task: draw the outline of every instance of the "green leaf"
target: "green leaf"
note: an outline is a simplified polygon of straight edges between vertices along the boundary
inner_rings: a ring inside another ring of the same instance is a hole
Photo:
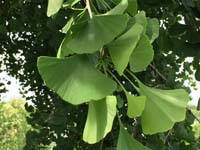
[[[150,63],[153,59],[154,52],[153,49],[152,45],[151,45],[149,40],[147,36],[145,35],[143,35],[138,43],[137,47],[135,49],[131,55],[130,58],[130,67],[133,72],[140,72],[145,70],[146,68]]]
[[[74,21],[74,19],[75,18],[71,17],[66,24],[62,29],[62,33],[67,33],[70,29]]]
[[[79,2],[81,1],[79,0],[67,0],[67,1],[63,3],[63,7],[71,7],[78,3]]]
[[[159,35],[159,21],[158,20],[154,18],[152,19],[148,18],[147,21],[147,28],[146,33],[150,40],[150,43],[154,43],[153,42]]]
[[[150,149],[144,146],[130,135],[126,129],[125,131],[125,129],[121,122],[120,123],[120,131],[117,144],[117,150],[150,150]]]
[[[142,128],[144,133],[147,134],[154,134],[160,132],[164,132],[172,128],[175,122],[183,121],[185,117],[186,108],[189,98],[188,94],[185,90],[181,89],[171,90],[163,90],[152,88],[146,86],[140,82],[139,81],[140,95],[143,95],[147,97],[146,102],[145,108],[142,115]]]
[[[70,33],[67,33],[64,39],[61,44],[59,49],[61,54],[64,56],[66,56],[74,54],[76,52],[74,52],[70,49],[68,48],[68,44],[71,39],[72,38]]]
[[[103,98],[108,95],[112,94],[112,93],[116,88],[116,83],[112,80],[103,75],[100,71],[96,70],[92,64],[89,61],[88,57],[84,55],[82,56],[75,56],[64,59],[60,59],[52,57],[44,57],[46,56],[39,57],[38,62],[38,68],[41,75],[46,84],[49,88],[53,90],[62,98],[66,101],[70,103],[75,105],[79,104],[93,100],[98,100]]]
[[[135,15],[135,22],[141,24],[142,25],[144,29],[144,34],[146,31],[147,23],[147,19],[144,11],[143,11],[139,12],[139,13]]]
[[[61,44],[58,50],[57,55],[56,57],[59,58],[64,58],[64,56],[61,50]],[[63,43],[63,42],[62,41],[62,43]]]
[[[128,103],[128,109],[127,113],[128,117],[133,118],[141,116],[142,113],[145,107],[146,96],[136,96],[130,95],[127,91],[126,94],[125,92]]]
[[[128,0],[128,6],[127,10],[130,15],[134,16],[137,12],[137,0]]]
[[[77,29],[79,30],[73,30],[72,40],[68,42],[68,48],[72,49],[74,52],[79,53],[92,53],[101,49],[104,45],[109,43],[110,42],[121,33],[123,32],[126,26],[128,20],[127,16],[123,15],[108,15],[104,16],[95,16],[91,19],[85,22],[80,25],[76,25],[75,29],[79,28]]]
[[[116,6],[108,12],[107,11],[106,15],[112,15],[123,14],[126,9],[127,9],[128,5],[128,0],[121,0],[121,2]]]
[[[112,60],[114,64],[116,69],[120,75],[122,75],[124,70],[127,66],[129,61],[129,58],[136,46],[140,38],[140,36],[143,30],[143,28],[141,25],[137,24],[135,24],[125,33],[116,40],[109,45],[109,50],[111,57]]]
[[[117,105],[116,97],[114,96],[108,96],[104,99],[99,101],[92,101],[89,103],[89,107],[88,114],[84,130],[83,136],[83,140],[88,143],[93,144],[98,142],[102,139],[111,131],[113,123],[113,121],[116,115],[116,103]]]
[[[48,16],[49,17],[57,13],[62,6],[63,2],[63,0],[48,0],[47,17]]]

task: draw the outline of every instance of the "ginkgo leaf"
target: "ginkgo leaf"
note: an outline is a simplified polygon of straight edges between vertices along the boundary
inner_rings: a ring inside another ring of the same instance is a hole
[[[127,10],[130,15],[134,16],[137,12],[137,0],[128,0],[128,6]]]
[[[67,33],[70,29],[74,21],[74,18],[72,17],[67,21],[66,25],[62,28],[62,33]]]
[[[46,84],[49,88],[53,90],[62,98],[66,101],[70,103],[75,105],[79,104],[93,100],[98,100],[103,98],[108,95],[112,94],[112,93],[116,88],[116,83],[112,80],[105,76],[99,71],[95,69],[93,65],[90,62],[87,56],[83,55],[79,55],[81,56],[75,56],[64,59],[60,59],[52,57],[44,57],[46,56],[39,57],[38,62],[38,68],[41,75]]]
[[[127,130],[126,131],[122,123],[120,121],[120,131],[117,144],[117,150],[151,150],[147,147],[146,147],[139,142],[130,135]]]
[[[78,3],[79,2],[81,1],[79,0],[67,0],[67,1],[63,3],[63,7],[71,7]]]
[[[153,47],[150,42],[147,36],[145,35],[143,35],[139,41],[137,45],[137,46],[133,52],[130,57],[130,68],[133,72],[137,72],[144,71],[146,68],[150,63],[153,59],[154,54]]]
[[[120,0],[122,1],[118,4],[112,9],[105,14],[108,15],[112,15],[123,14],[126,9],[127,9],[128,5],[128,0]]]
[[[126,15],[103,15],[101,16],[95,16],[87,21],[80,24],[75,25],[72,29],[73,33],[72,38],[69,42],[68,44],[68,48],[73,50],[74,52],[79,53],[92,53],[101,49],[104,45],[109,43],[121,33],[123,32],[126,26],[128,19]]]
[[[55,57],[60,58],[64,58],[64,56],[61,50],[61,46],[60,46],[57,52],[57,56]]]
[[[142,95],[146,96],[146,103],[145,108],[142,114],[142,128],[144,133],[147,134],[154,134],[160,132],[164,132],[172,128],[175,122],[183,121],[185,119],[185,115],[187,103],[189,99],[188,93],[184,90],[182,89],[168,90],[164,90],[152,88],[146,86],[140,82],[139,85],[140,91],[140,95]]]
[[[126,94],[125,92],[128,103],[128,109],[127,113],[128,117],[132,118],[141,116],[142,113],[145,107],[146,96],[136,96],[130,95],[127,91]]]
[[[146,15],[144,11],[139,12],[138,14],[136,14],[134,18],[135,18],[135,22],[141,24],[143,26],[144,32],[145,34],[147,25],[147,20]]]
[[[150,40],[150,43],[154,43],[153,42],[159,35],[159,22],[156,18],[150,19],[149,17],[147,20],[147,24],[146,33]]]
[[[118,72],[121,76],[122,75],[124,70],[127,66],[129,61],[129,58],[134,50],[140,38],[141,34],[143,31],[143,27],[139,24],[135,24],[125,33],[116,40],[109,45],[109,52],[111,56],[111,58],[115,66],[115,68]]]
[[[84,130],[83,136],[83,140],[88,143],[93,144],[98,142],[102,139],[111,131],[113,123],[114,117],[115,119],[117,108],[116,110],[117,101],[115,96],[108,96],[104,99],[99,101],[92,101],[89,103],[89,107],[88,114]]]
[[[67,33],[61,44],[59,49],[61,54],[64,56],[66,56],[74,54],[76,52],[73,52],[69,47],[68,49],[68,44],[69,42],[72,38],[70,33]]]
[[[48,16],[49,17],[57,13],[62,6],[63,2],[63,0],[48,0],[47,17]]]

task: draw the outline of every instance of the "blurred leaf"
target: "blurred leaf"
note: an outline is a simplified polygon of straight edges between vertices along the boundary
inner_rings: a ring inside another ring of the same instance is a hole
[[[152,19],[148,18],[147,21],[147,28],[146,33],[150,40],[150,43],[154,43],[153,42],[159,35],[159,21],[158,20],[154,18]]]
[[[79,0],[67,0],[67,1],[63,3],[63,7],[71,7],[78,3],[79,2],[81,1]]]
[[[150,150],[150,149],[144,146],[139,142],[132,137],[124,127],[122,123],[120,121],[120,129],[117,145],[117,150]]]
[[[137,6],[138,8],[137,4],[137,0],[128,0],[128,4],[129,4],[127,9],[128,13],[130,13],[133,17],[137,12]]]
[[[122,1],[118,4],[112,9],[105,14],[108,15],[114,15],[123,14],[126,9],[127,9],[128,5],[128,0],[120,0]]]
[[[75,18],[71,17],[66,24],[62,29],[62,33],[67,33],[70,29],[73,23],[74,19]]]
[[[48,16],[49,17],[55,14],[59,11],[62,6],[63,2],[63,0],[48,0],[47,17]]]

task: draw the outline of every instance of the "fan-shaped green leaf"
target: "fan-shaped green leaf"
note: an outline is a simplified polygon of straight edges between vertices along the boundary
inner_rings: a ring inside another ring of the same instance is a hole
[[[137,12],[137,0],[128,0],[128,8],[127,9],[128,13],[132,15],[133,17]]]
[[[153,48],[149,41],[148,37],[145,35],[143,35],[138,43],[137,47],[135,49],[131,55],[130,58],[130,67],[133,72],[137,72],[144,71],[146,68],[150,63],[153,59],[153,57],[154,53]]]
[[[72,29],[73,31],[72,40],[69,41],[68,46],[70,50],[71,48],[74,52],[79,53],[92,53],[101,49],[104,45],[109,43],[110,42],[121,33],[123,32],[126,26],[128,19],[126,15],[105,15],[103,16],[95,16],[87,21],[81,24],[75,25],[76,26]],[[75,28],[79,28],[79,30],[73,30],[73,29],[77,29]]]
[[[46,84],[49,88],[53,90],[66,101],[72,104],[79,104],[90,101],[91,100],[98,100],[110,94],[115,90],[116,86],[115,82],[103,75],[100,71],[96,70],[92,64],[88,60],[87,56],[81,55],[83,56],[75,56],[64,59],[60,59],[51,57],[45,57],[43,56],[38,58],[38,68],[41,75]]]
[[[72,17],[67,21],[66,25],[62,28],[62,33],[67,33],[70,29],[74,21],[74,18]]]
[[[116,69],[121,76],[124,70],[127,66],[129,61],[129,58],[136,46],[140,38],[140,36],[143,30],[143,27],[139,24],[136,23],[136,24],[131,27],[133,28],[131,28],[125,33],[116,40],[109,45],[109,50],[111,57]]]
[[[146,32],[147,22],[147,20],[146,15],[144,11],[143,11],[139,12],[139,13],[135,15],[135,22],[141,24],[142,25],[144,29],[144,34]]]
[[[125,92],[128,103],[128,108],[127,115],[131,118],[142,116],[141,115],[145,107],[146,96],[136,96],[130,95],[127,91],[126,94]]]
[[[118,139],[117,148],[117,150],[150,150],[150,149],[144,146],[139,142],[132,137],[124,127],[120,121],[120,131]]]
[[[106,15],[112,15],[123,14],[126,9],[127,9],[128,5],[128,0],[120,0],[122,1],[118,4],[112,9],[108,12],[107,11]]]
[[[68,48],[68,44],[69,42],[72,38],[70,33],[67,33],[64,39],[61,44],[59,49],[61,54],[64,56],[66,56],[74,54],[74,52],[70,49]]]
[[[48,0],[47,17],[48,16],[49,17],[57,13],[62,6],[63,2],[63,0]]]
[[[81,1],[79,0],[67,0],[67,1],[63,3],[63,7],[71,7],[78,3],[79,2]]]
[[[111,131],[113,123],[114,118],[116,114],[116,107],[117,101],[115,96],[108,96],[104,99],[99,101],[91,101],[89,104],[89,109],[87,119],[84,130],[83,136],[83,140],[88,143],[93,144],[101,140],[102,139]]]
[[[153,42],[159,35],[159,21],[156,19],[155,18],[153,19],[148,18],[147,21],[147,28],[146,33],[150,40],[150,43],[154,43]]]
[[[188,93],[184,90],[183,89],[169,90],[164,90],[156,89],[148,87],[141,83],[139,83],[140,90],[140,94],[145,96],[147,97],[146,102],[145,108],[142,115],[142,124],[143,132],[146,134],[152,134],[169,130],[173,126],[175,122],[178,122],[184,120],[187,103],[189,99]]]

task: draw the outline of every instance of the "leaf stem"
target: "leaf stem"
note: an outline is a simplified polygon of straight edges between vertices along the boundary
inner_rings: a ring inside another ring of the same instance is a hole
[[[200,123],[200,119],[194,114],[190,108],[185,108],[188,110],[186,111],[190,111],[189,112],[194,118],[195,119]]]
[[[161,73],[159,71],[154,65],[150,64],[149,66],[154,70],[155,70],[155,71],[165,82],[167,80],[165,76]]]
[[[139,84],[140,82],[140,81],[132,72],[127,69],[126,70]]]
[[[103,66],[102,64],[104,72],[107,77],[108,75],[106,69],[107,71],[105,64],[103,62]]]
[[[127,81],[129,81],[130,84],[135,88],[138,93],[139,93],[139,88],[127,77],[124,73],[123,76]]]
[[[86,8],[88,11],[90,19],[94,18],[93,17],[90,5],[90,0],[86,0]]]
[[[126,91],[126,90],[122,84],[112,72],[108,69],[107,68],[108,73],[115,79],[120,86],[125,93]]]

